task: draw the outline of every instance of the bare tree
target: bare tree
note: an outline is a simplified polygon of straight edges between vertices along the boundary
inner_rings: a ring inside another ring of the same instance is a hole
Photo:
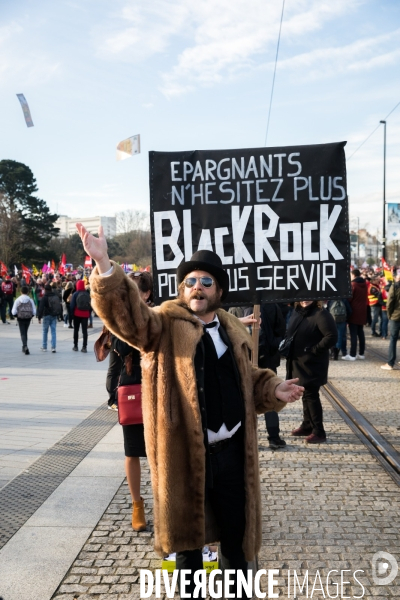
[[[13,204],[7,196],[6,194],[0,193],[0,256],[2,261],[7,265],[12,261],[16,262],[20,259],[21,239],[21,229],[22,229],[20,213],[16,209]]]
[[[123,211],[116,212],[116,222],[117,234],[125,234],[134,231],[150,231],[150,226],[149,215],[147,212],[138,210],[127,210]]]

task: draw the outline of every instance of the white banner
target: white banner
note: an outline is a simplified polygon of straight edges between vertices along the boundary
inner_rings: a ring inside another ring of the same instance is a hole
[[[400,239],[400,204],[394,203],[390,203],[386,206],[388,207],[387,218],[387,231],[386,236],[389,243]]]

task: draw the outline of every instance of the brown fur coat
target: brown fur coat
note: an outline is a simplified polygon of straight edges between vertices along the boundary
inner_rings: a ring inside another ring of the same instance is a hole
[[[92,304],[96,312],[115,335],[142,351],[142,398],[146,448],[151,471],[154,505],[155,549],[161,556],[173,552],[200,548],[206,543],[218,540],[218,530],[205,504],[205,451],[194,367],[194,358],[196,347],[203,333],[201,322],[176,300],[164,302],[161,306],[151,309],[140,299],[136,284],[126,276],[121,268],[114,263],[114,273],[108,277],[101,277],[95,267],[90,279]],[[217,314],[231,341],[240,376],[245,407],[245,442],[246,527],[243,548],[247,561],[253,560],[261,545],[261,502],[258,458],[257,415],[270,410],[281,410],[285,404],[276,398],[274,392],[281,380],[271,371],[253,367],[249,359],[250,337],[239,320],[222,309]]]

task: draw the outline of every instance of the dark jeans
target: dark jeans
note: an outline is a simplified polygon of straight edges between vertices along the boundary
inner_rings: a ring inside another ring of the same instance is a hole
[[[7,305],[5,301],[3,300],[0,305],[0,313],[1,319],[3,323],[6,323],[6,311]]]
[[[321,437],[325,437],[325,431],[323,425],[323,410],[319,395],[319,387],[306,388],[303,394],[303,422],[301,426],[303,430],[309,431],[314,434]]]
[[[206,490],[207,501],[211,506],[220,529],[220,565],[223,570],[231,569],[244,571],[246,578],[248,566],[243,553],[242,546],[245,528],[245,504],[243,436],[240,428],[238,433],[233,437],[231,442],[218,453],[211,456],[211,464],[213,479],[213,488]],[[201,549],[178,552],[176,556],[176,569],[188,569],[192,572],[203,568]],[[190,585],[186,585],[186,591],[190,591],[190,599],[196,586],[191,578]],[[232,593],[236,589],[236,578],[235,584],[230,587]]]
[[[350,356],[355,357],[357,353],[357,337],[359,342],[359,354],[364,356],[365,348],[365,336],[363,328],[363,325],[359,325],[350,323],[349,326],[351,342]]]
[[[342,323],[336,323],[337,330],[338,334],[338,340],[336,346],[336,348],[342,351],[342,356],[346,356],[347,352],[346,347],[346,322]]]
[[[400,330],[400,321],[389,320],[389,325],[390,340],[389,345],[389,353],[388,364],[394,367],[396,360],[396,348]]]
[[[279,439],[280,430],[279,425],[279,417],[278,413],[274,411],[270,411],[265,413],[265,419],[266,427],[268,434],[268,440],[274,440]]]
[[[371,333],[374,334],[378,333],[376,330],[381,314],[381,306],[379,305],[373,305],[375,306],[371,306]]]
[[[9,313],[10,319],[14,319],[15,318],[12,314],[13,300],[13,296],[11,295],[5,295],[3,298],[1,306],[1,318],[4,324],[6,321],[7,305],[9,308]]]
[[[381,317],[381,336],[385,338],[387,338],[388,332],[388,319],[387,312],[386,310],[382,310]]]
[[[65,305],[66,309],[63,315],[64,323],[70,325],[71,327],[72,323],[72,314],[69,303],[65,303]]]
[[[27,347],[28,335],[28,331],[31,321],[31,319],[18,319],[18,324],[19,326],[22,343],[23,347]]]
[[[88,321],[88,317],[79,317],[75,316],[73,317],[74,323],[74,346],[78,346],[78,339],[79,329],[81,325],[82,327],[83,343],[83,347],[87,348],[87,342],[88,336],[87,331]]]

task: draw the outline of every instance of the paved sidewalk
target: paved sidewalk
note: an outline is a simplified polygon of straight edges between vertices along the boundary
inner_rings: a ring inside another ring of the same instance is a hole
[[[55,355],[49,350],[45,353],[40,350],[42,343],[42,327],[34,318],[28,332],[28,344],[31,354],[27,356],[21,352],[22,345],[16,321],[11,321],[11,325],[0,325],[0,489],[20,473],[98,407],[107,400],[107,394],[105,389],[106,363],[96,363],[93,352],[93,343],[98,336],[102,325],[98,318],[94,318],[94,328],[89,330],[88,353],[73,352],[72,329],[63,328],[63,323],[57,324],[57,351]]]

